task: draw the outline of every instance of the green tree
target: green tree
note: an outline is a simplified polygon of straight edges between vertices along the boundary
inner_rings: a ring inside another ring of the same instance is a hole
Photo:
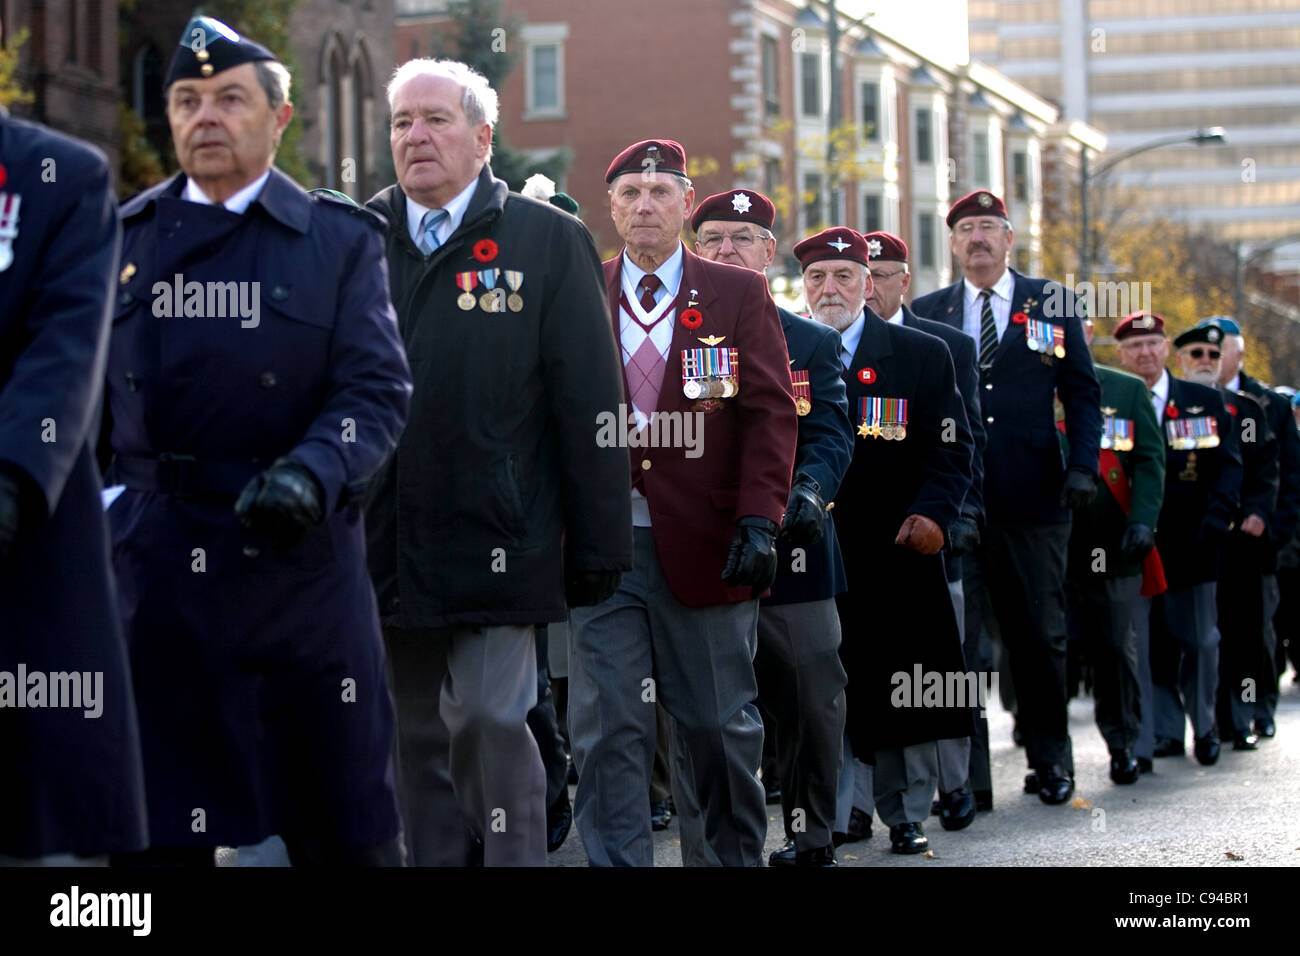
[[[451,25],[440,24],[432,30],[433,57],[459,60],[481,73],[498,92],[502,90],[506,79],[519,61],[519,17],[503,15],[501,0],[448,0],[447,10]],[[493,173],[515,190],[521,189],[525,180],[534,173],[539,172],[559,181],[572,163],[571,153],[565,150],[545,160],[534,159],[509,147],[503,136],[502,125],[499,121],[494,131],[491,165]]]
[[[29,103],[34,100],[30,92],[24,91],[14,76],[20,61],[20,49],[29,37],[29,31],[24,28],[11,37],[9,41],[0,48],[0,105],[5,106],[17,103]]]

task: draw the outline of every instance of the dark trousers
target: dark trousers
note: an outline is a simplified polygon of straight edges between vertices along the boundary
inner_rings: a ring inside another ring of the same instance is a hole
[[[980,555],[982,577],[1010,659],[1012,678],[1016,689],[1017,719],[1024,735],[1029,766],[1047,777],[1073,775],[1072,747],[1068,732],[1067,663],[1067,638],[1064,591],[1068,541],[1072,524],[1068,521],[1060,524],[1028,525],[989,522]]]
[[[1223,547],[1217,596],[1218,624],[1220,634],[1218,691],[1216,714],[1220,733],[1224,735],[1243,735],[1250,732],[1256,703],[1273,677],[1271,661],[1265,674],[1261,672],[1265,641],[1264,590],[1260,542],[1238,531],[1229,536]]]
[[[1138,610],[1142,578],[1140,574],[1110,577],[1095,573],[1087,566],[1072,568],[1068,588],[1070,612],[1092,669],[1096,724],[1110,751],[1136,750],[1141,726],[1141,700],[1138,666],[1138,639],[1135,627],[1135,616]]]
[[[1276,662],[1279,675],[1285,672],[1288,654],[1293,670],[1300,676],[1300,567],[1279,567],[1276,575],[1279,595],[1278,607],[1274,617],[1277,646]]]
[[[535,629],[537,665],[538,702],[527,714],[527,724],[536,741],[541,755],[546,777],[546,807],[551,808],[559,798],[566,785],[568,759],[564,740],[560,732],[556,699],[552,694],[549,674],[547,628],[542,626]]]

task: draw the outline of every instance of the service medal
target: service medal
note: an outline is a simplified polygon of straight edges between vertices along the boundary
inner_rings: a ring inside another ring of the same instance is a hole
[[[1037,339],[1030,337],[1029,336],[1026,340],[1027,347],[1035,351],[1039,351],[1039,345]]]
[[[806,416],[811,410],[811,402],[806,398],[801,396],[796,399],[796,411],[799,416]]]
[[[496,282],[500,269],[491,268],[482,270],[478,273],[480,280],[487,290],[479,299],[480,308],[484,311],[494,313],[498,311],[499,299],[495,289]]]
[[[22,198],[16,194],[8,194],[0,192],[0,271],[8,270],[14,259],[12,248],[13,241],[18,235],[19,210]]]
[[[472,291],[477,284],[477,274],[471,271],[458,273],[455,277],[457,287],[463,290],[457,299],[458,307],[462,310],[468,311],[473,309],[477,301]]]
[[[516,270],[504,270],[503,275],[511,292],[507,299],[507,306],[511,312],[520,312],[523,308],[523,298],[518,294],[518,290],[523,280],[523,272]]]

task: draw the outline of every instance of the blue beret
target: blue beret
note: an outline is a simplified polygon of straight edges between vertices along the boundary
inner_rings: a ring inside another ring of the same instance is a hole
[[[1242,335],[1240,327],[1236,321],[1226,316],[1212,316],[1201,320],[1197,323],[1197,327],[1214,327],[1219,329],[1223,333],[1231,335]]]
[[[245,63],[260,61],[278,61],[272,52],[254,41],[241,37],[227,25],[211,17],[199,16],[189,21],[178,44],[179,48],[170,65],[164,84],[164,90],[178,80],[205,78]]]

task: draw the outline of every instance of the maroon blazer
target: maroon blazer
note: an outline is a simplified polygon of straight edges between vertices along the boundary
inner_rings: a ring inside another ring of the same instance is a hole
[[[739,267],[707,261],[684,249],[683,275],[673,314],[674,329],[656,412],[680,414],[668,419],[675,437],[688,426],[695,447],[629,447],[633,482],[648,499],[658,558],[674,596],[685,606],[700,607],[751,600],[749,587],[727,588],[721,577],[738,518],[759,515],[780,524],[787,502],[797,441],[797,415],[789,369],[789,359],[778,312],[763,275]],[[687,398],[682,391],[682,350],[709,346],[703,338],[721,339],[717,347],[737,350],[739,389],[737,396],[699,402]],[[604,263],[615,339],[619,342],[622,254]],[[692,294],[702,321],[697,329],[687,328],[681,320]],[[661,428],[660,438],[670,438],[670,432]]]

